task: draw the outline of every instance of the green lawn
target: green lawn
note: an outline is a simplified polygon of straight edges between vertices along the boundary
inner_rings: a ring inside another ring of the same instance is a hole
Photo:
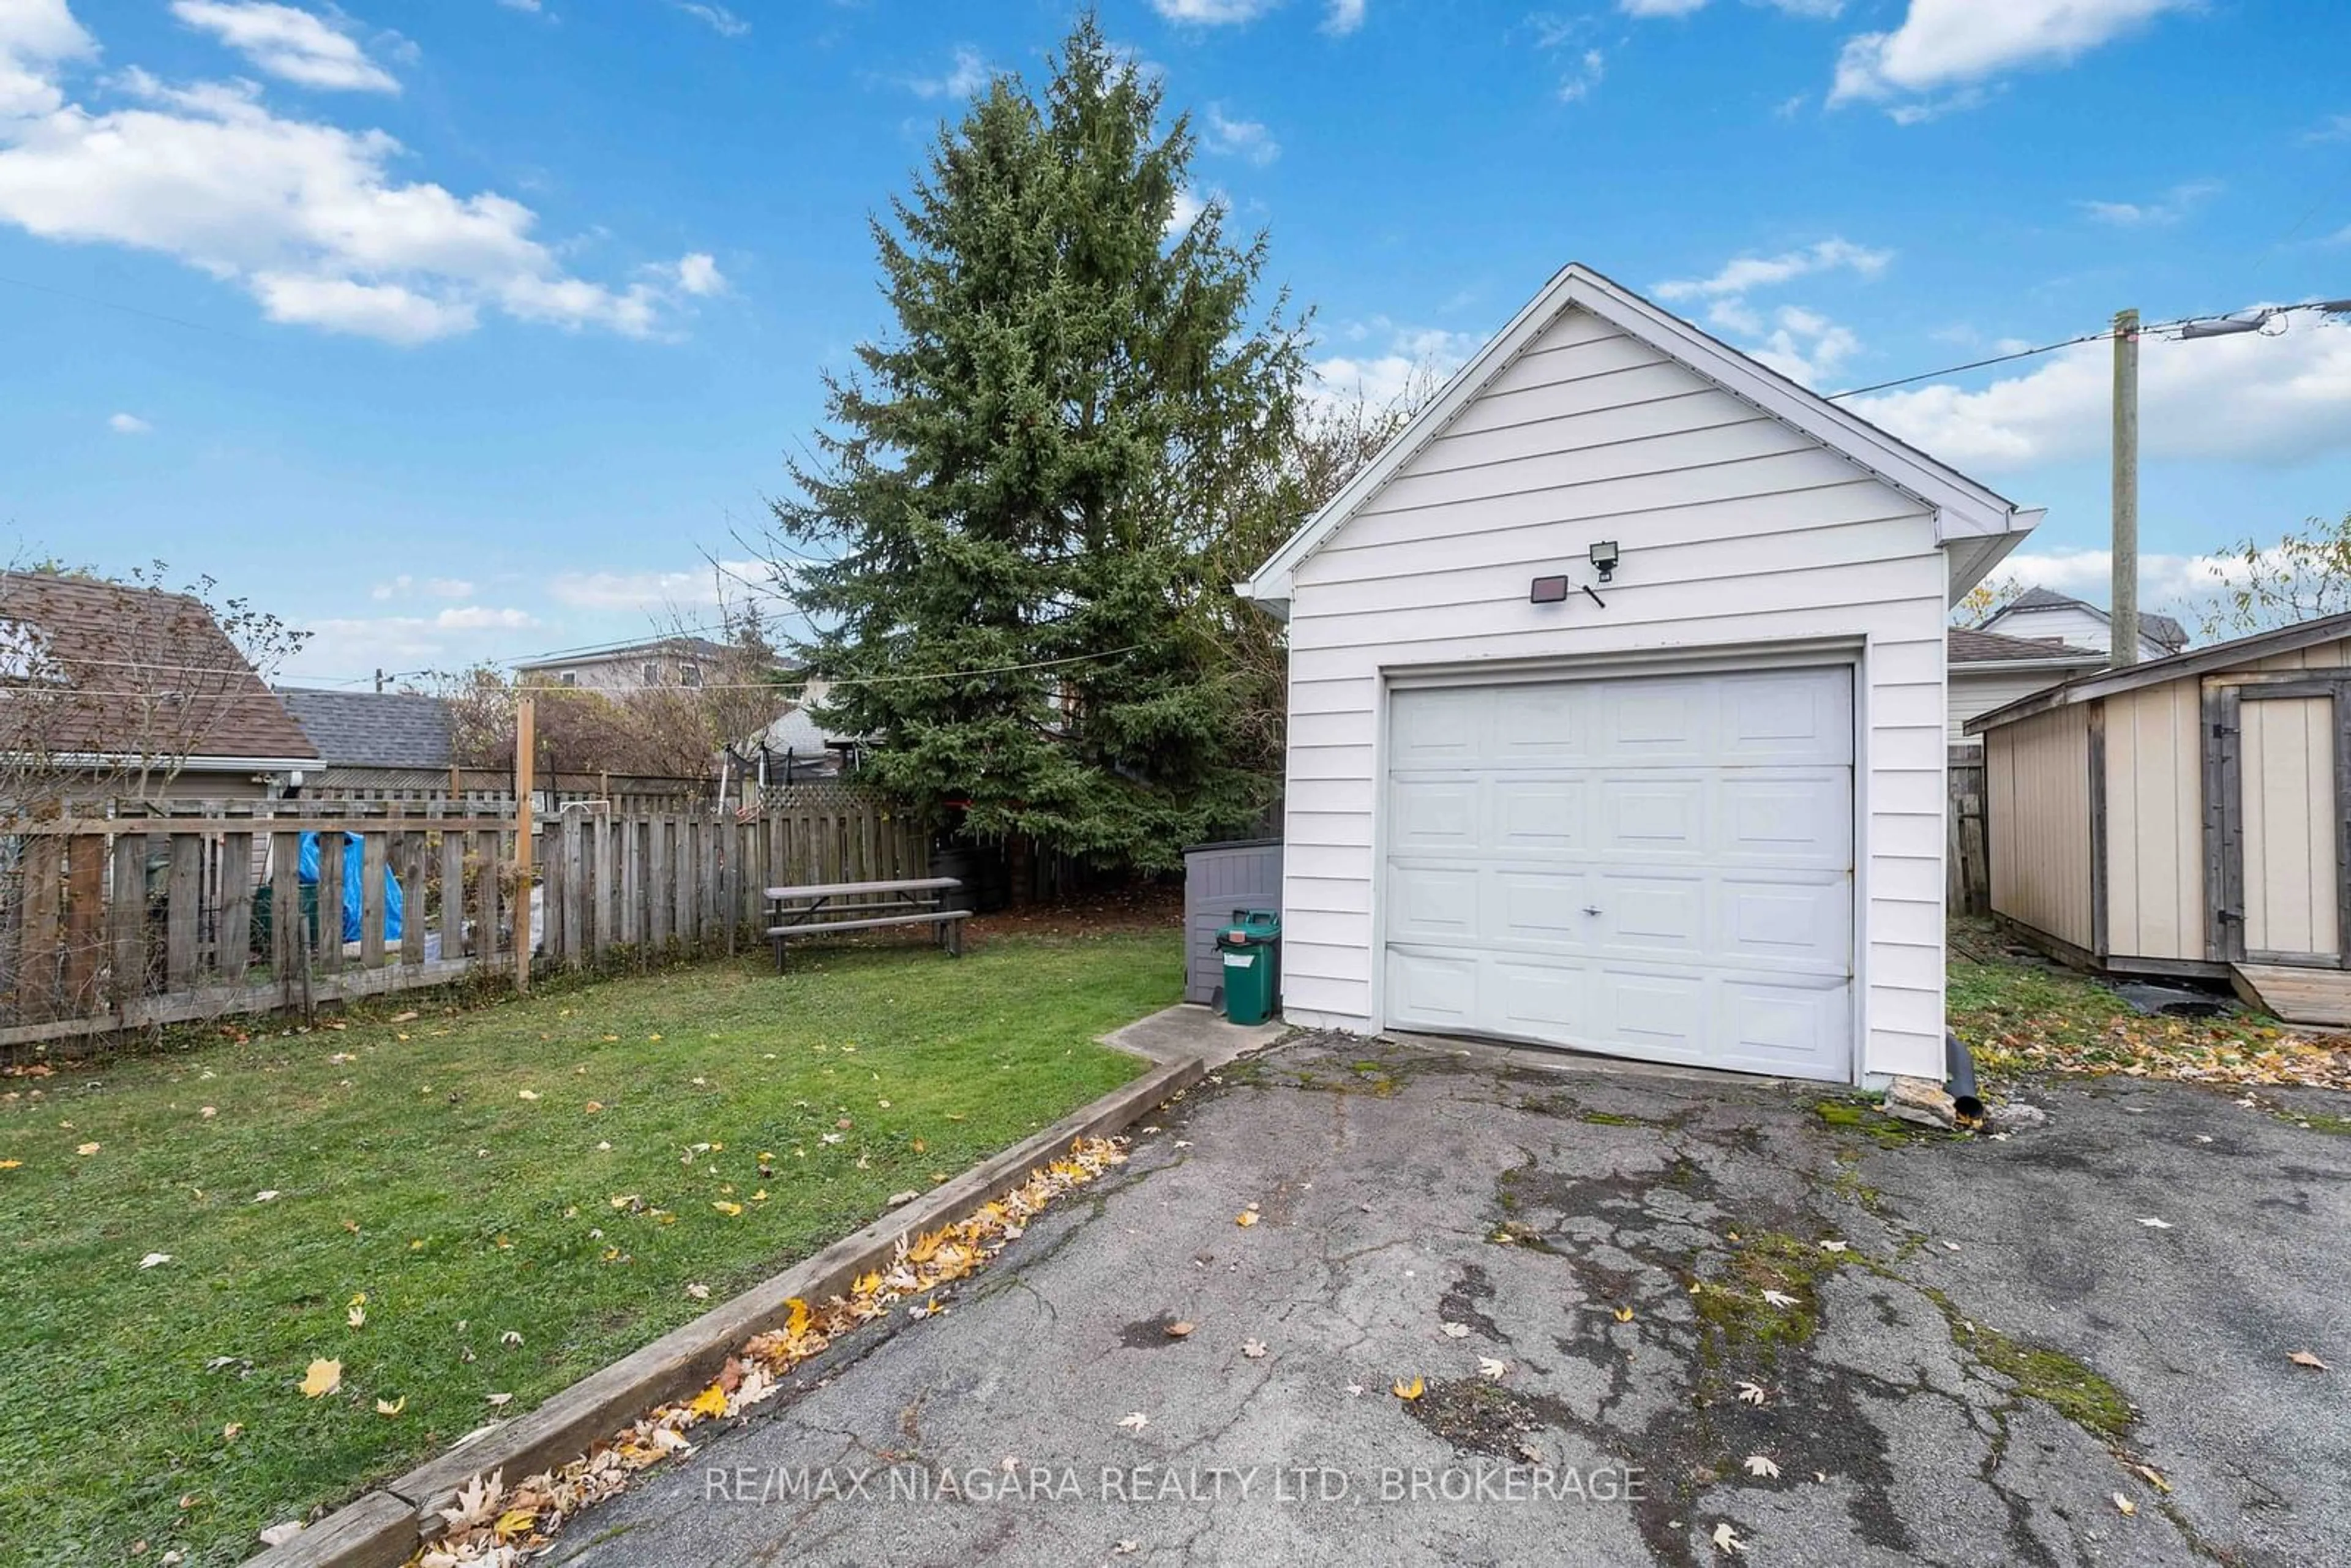
[[[0,1558],[79,1564],[180,1550],[190,1563],[242,1558],[262,1527],[341,1500],[645,1343],[719,1299],[873,1219],[894,1191],[930,1186],[1134,1075],[1140,1063],[1090,1043],[1099,1033],[1178,999],[1181,937],[1173,931],[1086,939],[1000,938],[954,962],[927,948],[804,950],[781,979],[757,960],[705,965],[393,1023],[378,1017],[1,1083],[0,1177]],[[341,1389],[313,1400],[297,1387],[314,1357],[341,1361]]]

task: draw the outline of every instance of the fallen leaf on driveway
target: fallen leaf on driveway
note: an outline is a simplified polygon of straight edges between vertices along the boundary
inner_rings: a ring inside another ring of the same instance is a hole
[[[299,1386],[302,1393],[308,1397],[316,1398],[333,1393],[340,1385],[342,1371],[342,1364],[338,1360],[316,1359],[309,1365],[307,1373]]]
[[[2159,1492],[2168,1494],[2172,1490],[2168,1481],[2159,1472],[2150,1466],[2142,1463],[2134,1465],[2132,1469]]]
[[[1749,1456],[1743,1462],[1748,1472],[1752,1476],[1768,1479],[1775,1479],[1781,1475],[1780,1466],[1767,1456],[1757,1454]]]
[[[1798,1299],[1787,1293],[1775,1290],[1766,1289],[1761,1293],[1761,1299],[1766,1304],[1779,1308],[1792,1307],[1798,1304]]]
[[[1738,1536],[1730,1523],[1725,1521],[1717,1524],[1710,1535],[1711,1542],[1718,1551],[1726,1555],[1743,1554],[1747,1549],[1745,1541]]]
[[[1408,1380],[1399,1377],[1393,1383],[1392,1393],[1400,1399],[1408,1402],[1419,1400],[1426,1392],[1425,1379],[1416,1376]]]
[[[1620,1306],[1614,1310],[1614,1316],[1618,1322],[1632,1322],[1635,1319],[1635,1314],[1633,1308],[1629,1306]]]
[[[1767,1393],[1762,1386],[1752,1382],[1741,1381],[1737,1386],[1738,1396],[1740,1401],[1759,1406],[1765,1403]]]
[[[1253,1227],[1259,1223],[1259,1216],[1255,1209],[1244,1211],[1236,1217],[1236,1224],[1243,1228]]]
[[[2126,1516],[2135,1515],[2137,1511],[2136,1503],[2125,1494],[2118,1491],[2111,1494],[2111,1500],[2118,1511]]]
[[[1834,1254],[1844,1253],[1849,1249],[1848,1244],[1842,1240],[1823,1240],[1819,1243],[1820,1249],[1826,1253]]]
[[[1122,1539],[1115,1543],[1113,1549],[1114,1554],[1118,1555],[1132,1554],[1139,1550],[1139,1542],[1132,1539]]]
[[[1165,1332],[1168,1337],[1178,1339],[1189,1336],[1195,1330],[1196,1325],[1187,1321],[1180,1321],[1167,1324]]]
[[[1467,1325],[1448,1322],[1441,1324],[1441,1331],[1447,1338],[1458,1339],[1466,1337],[1470,1332]]]
[[[1252,1339],[1243,1342],[1242,1352],[1245,1357],[1251,1359],[1261,1359],[1267,1353],[1267,1347],[1262,1342]]]
[[[2167,1229],[2174,1228],[2170,1223],[2159,1218],[2145,1217],[2137,1221],[2141,1226],[2157,1229]]]
[[[1507,1374],[1508,1366],[1506,1363],[1497,1358],[1480,1356],[1478,1361],[1478,1369],[1480,1376],[1498,1381]]]
[[[2315,1371],[2325,1372],[2330,1370],[2329,1364],[2307,1350],[2301,1350],[2290,1354],[2287,1359],[2294,1364]]]
[[[140,1270],[147,1270],[173,1261],[172,1255],[158,1251],[147,1254],[139,1264]]]
[[[1139,1432],[1148,1425],[1149,1417],[1141,1411],[1132,1412],[1116,1424],[1122,1428]]]

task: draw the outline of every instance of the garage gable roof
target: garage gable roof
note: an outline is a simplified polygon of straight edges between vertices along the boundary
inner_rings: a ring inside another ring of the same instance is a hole
[[[2025,510],[1836,404],[1786,378],[1582,264],[1568,265],[1455,375],[1381,452],[1236,590],[1243,597],[1286,610],[1294,571],[1468,407],[1567,309],[1583,308],[1686,367],[1711,384],[1818,442],[1933,511],[1938,543],[1969,547],[1953,552],[1954,593],[1978,580],[2041,519],[2039,510]]]

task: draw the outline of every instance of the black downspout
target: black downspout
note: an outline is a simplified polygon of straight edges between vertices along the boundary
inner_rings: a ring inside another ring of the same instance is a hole
[[[1946,1069],[1947,1086],[1958,1115],[1970,1119],[1981,1119],[1986,1109],[1979,1096],[1971,1054],[1955,1033],[1947,1031]]]

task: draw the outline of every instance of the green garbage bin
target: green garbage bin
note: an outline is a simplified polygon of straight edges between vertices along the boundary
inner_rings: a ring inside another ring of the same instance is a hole
[[[1261,1024],[1273,1016],[1278,1008],[1280,921],[1278,912],[1259,910],[1235,910],[1234,923],[1220,929],[1217,940],[1223,982],[1225,1014],[1231,1022],[1246,1025]]]

